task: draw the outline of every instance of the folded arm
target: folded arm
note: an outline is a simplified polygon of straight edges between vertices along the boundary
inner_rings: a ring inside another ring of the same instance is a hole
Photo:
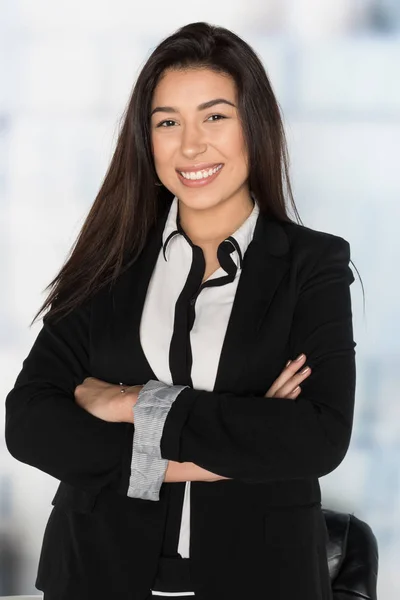
[[[92,415],[76,404],[73,390],[87,377],[91,376],[89,361],[89,332],[91,305],[89,300],[57,321],[43,319],[43,326],[22,366],[13,388],[6,397],[6,412],[5,439],[8,450],[16,459],[33,466],[60,480],[88,491],[96,491],[110,484],[122,488],[127,486],[130,454],[134,428],[133,424],[108,422]]]
[[[345,240],[335,237],[326,250],[318,259],[312,271],[302,286],[296,306],[290,334],[290,357],[304,352],[313,371],[311,377],[303,383],[301,395],[293,401],[254,395],[239,396],[231,393],[216,393],[185,388],[178,396],[167,416],[161,440],[161,456],[166,459],[192,462],[221,475],[250,482],[309,477],[320,477],[334,470],[344,458],[350,442],[353,418],[355,389],[355,344],[353,337],[350,285],[355,279],[348,265],[350,256],[349,244]]]
[[[293,318],[289,343],[291,358],[304,352],[312,369],[312,376],[302,384],[302,394],[295,400],[277,397],[267,398],[263,395],[238,395],[231,393],[218,393],[166,385],[153,381],[148,382],[139,394],[150,413],[153,405],[158,406],[157,396],[172,399],[164,411],[157,438],[151,450],[143,444],[140,450],[146,458],[161,461],[172,460],[181,463],[191,462],[215,474],[248,482],[264,482],[272,480],[313,477],[320,477],[334,470],[344,458],[350,442],[353,418],[355,389],[355,344],[353,337],[350,287],[354,277],[348,265],[350,257],[349,243],[335,236],[325,251],[317,260],[301,287]],[[149,427],[139,429],[147,439]]]
[[[167,462],[188,463],[222,477],[254,482],[325,475],[337,467],[345,456],[351,436],[355,386],[355,358],[349,285],[355,280],[349,267],[349,244],[340,238],[335,238],[319,258],[300,290],[291,328],[290,358],[304,351],[314,372],[303,386],[301,395],[294,401],[261,395],[241,395],[194,390],[188,387],[172,390],[176,394],[164,414],[158,442],[158,460],[163,460],[165,477]],[[74,390],[90,374],[89,339],[91,302],[87,302],[57,322],[45,321],[6,401],[6,445],[14,457],[76,487],[97,491],[108,484],[126,495],[132,473],[134,426],[130,423],[111,423],[91,415],[75,403]],[[158,470],[159,486],[163,481]],[[151,458],[146,449],[142,454]]]
[[[150,485],[138,474],[136,484],[133,478],[133,443],[134,425],[130,422],[111,422],[93,415],[76,403],[75,388],[92,375],[89,357],[89,336],[91,305],[89,300],[57,321],[44,318],[43,325],[18,375],[13,388],[6,397],[6,414],[5,437],[7,448],[16,459],[35,467],[66,483],[88,491],[98,491],[105,486],[111,486],[121,494],[144,498]],[[192,463],[163,460],[163,470],[156,469],[158,490],[163,481],[207,481],[218,476]],[[154,470],[141,472],[148,477],[154,477]],[[152,499],[159,499],[158,492]]]

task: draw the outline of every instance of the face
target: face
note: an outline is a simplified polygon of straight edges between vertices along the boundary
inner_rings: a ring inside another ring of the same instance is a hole
[[[237,106],[237,96],[235,82],[230,76],[202,68],[179,71],[167,70],[154,91],[152,102],[151,135],[154,161],[157,174],[161,182],[189,208],[196,209],[207,209],[225,202],[249,202],[247,154]]]

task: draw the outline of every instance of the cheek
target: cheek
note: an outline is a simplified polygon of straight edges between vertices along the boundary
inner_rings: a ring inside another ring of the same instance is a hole
[[[229,152],[230,162],[235,165],[235,170],[238,175],[242,176],[246,172],[248,167],[247,160],[247,154],[246,149],[241,139],[237,138],[236,140],[232,140],[229,148]]]
[[[156,136],[152,139],[153,155],[155,164],[160,167],[167,166],[168,162],[170,161],[173,154],[175,145],[171,138],[167,139],[167,136],[163,139],[158,138]]]
[[[246,155],[246,149],[245,140],[244,138],[241,130],[239,130],[232,141],[232,147],[234,147],[237,155],[244,159]]]
[[[246,155],[246,151],[245,146],[244,139],[240,130],[235,129],[225,133],[222,137],[220,137],[218,145],[221,152],[228,158],[233,162],[237,163],[241,163],[245,161]]]
[[[248,167],[248,155],[245,140],[241,131],[240,131],[236,138],[236,143],[235,148],[237,159],[243,167],[246,171]]]

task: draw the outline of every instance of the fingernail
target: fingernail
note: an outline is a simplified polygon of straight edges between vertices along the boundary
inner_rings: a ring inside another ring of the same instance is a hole
[[[301,360],[304,356],[303,352],[302,354],[299,355],[295,360],[296,362]]]
[[[291,363],[293,361],[290,360],[286,363],[286,367],[288,367]]]
[[[298,386],[293,390],[292,394],[293,393],[300,389],[300,386]]]
[[[310,367],[306,367],[299,372],[302,374],[303,374],[307,373],[310,369]]]

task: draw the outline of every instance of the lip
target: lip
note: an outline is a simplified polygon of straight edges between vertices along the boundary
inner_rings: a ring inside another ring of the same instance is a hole
[[[206,178],[200,179],[185,179],[177,170],[177,174],[180,181],[185,187],[196,188],[205,186],[213,182],[219,175],[223,169],[223,164],[218,162],[215,166],[219,164],[222,164],[221,168],[217,172],[210,176]]]
[[[184,167],[180,167],[176,168],[176,171],[185,172],[198,171],[213,168],[219,165],[223,165],[225,163],[197,163],[199,164],[188,165]]]

